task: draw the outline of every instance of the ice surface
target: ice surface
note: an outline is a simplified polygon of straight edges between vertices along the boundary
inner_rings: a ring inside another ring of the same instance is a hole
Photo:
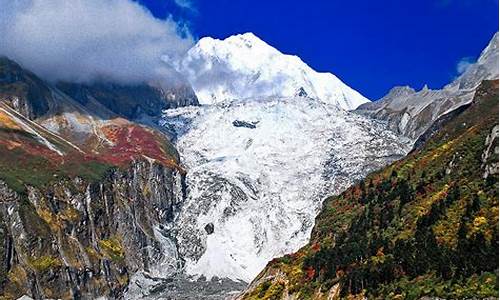
[[[404,154],[409,150],[407,141],[384,129],[383,125],[316,99],[301,97],[270,97],[234,101],[199,107],[189,107],[166,111],[163,118],[163,125],[177,133],[177,147],[187,171],[188,196],[176,221],[177,237],[180,255],[186,259],[186,272],[191,275],[200,274],[210,278],[215,277],[240,279],[248,282],[255,277],[271,258],[295,251],[306,243],[324,197],[341,191],[371,170],[375,169]],[[236,127],[232,124],[235,119],[256,124],[256,128]],[[214,234],[208,234],[203,227],[210,223],[214,225]]]

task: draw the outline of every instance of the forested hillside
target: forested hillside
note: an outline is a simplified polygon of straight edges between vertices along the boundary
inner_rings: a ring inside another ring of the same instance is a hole
[[[326,199],[322,211],[317,217],[310,243],[296,253],[273,260],[252,284],[250,289],[243,295],[242,299],[328,299],[362,297],[381,299],[417,299],[427,295],[453,299],[498,297],[498,81],[485,81],[477,90],[473,102],[461,112],[431,128],[434,132],[420,149],[414,150],[409,156],[369,176],[340,195]]]

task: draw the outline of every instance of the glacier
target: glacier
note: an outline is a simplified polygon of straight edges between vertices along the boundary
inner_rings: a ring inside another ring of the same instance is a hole
[[[297,250],[307,243],[317,214],[325,197],[339,193],[368,174],[409,153],[413,141],[387,129],[387,123],[352,112],[354,108],[369,101],[332,74],[316,72],[295,56],[283,54],[249,32],[221,40],[202,38],[176,66],[177,71],[189,80],[201,105],[164,110],[159,125],[172,137],[186,172],[186,197],[176,212],[174,220],[168,227],[170,241],[165,241],[165,248],[170,250],[173,268],[160,272],[136,274],[130,286],[128,297],[173,297],[177,299],[223,299],[249,282],[274,258]]]
[[[310,97],[265,97],[252,99],[237,100],[198,107],[188,107],[165,111],[162,123],[177,136],[176,146],[181,154],[181,159],[187,170],[187,197],[175,222],[177,242],[180,254],[186,261],[186,273],[193,275],[202,275],[209,279],[213,277],[227,278],[249,282],[272,258],[295,251],[307,242],[317,213],[325,196],[339,193],[368,173],[407,153],[411,141],[398,137],[386,129],[385,125]],[[255,128],[233,125],[235,120],[255,124]]]

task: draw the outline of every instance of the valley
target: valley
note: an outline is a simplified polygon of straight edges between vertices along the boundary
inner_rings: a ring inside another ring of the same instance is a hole
[[[488,297],[498,293],[491,280],[499,280],[492,253],[497,250],[498,204],[498,79],[498,33],[468,70],[440,90],[397,87],[379,101],[372,102],[330,73],[318,73],[296,56],[284,54],[249,32],[222,39],[202,38],[173,65],[179,78],[171,82],[130,84],[102,81],[83,83],[50,81],[40,77],[8,58],[0,58],[0,243],[0,299],[95,299],[101,297],[116,299],[330,299],[337,297],[379,297],[386,295],[418,299],[430,289],[436,296],[461,297],[478,294]],[[419,248],[427,259],[417,259]],[[455,257],[447,267],[444,262]]]

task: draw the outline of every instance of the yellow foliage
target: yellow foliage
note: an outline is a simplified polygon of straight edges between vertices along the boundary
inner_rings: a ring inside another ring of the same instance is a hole
[[[69,206],[61,212],[60,217],[61,219],[66,220],[70,222],[76,222],[79,220],[80,216],[80,212],[74,208]]]
[[[24,285],[27,281],[27,276],[26,272],[23,268],[18,265],[15,265],[9,272],[7,276],[10,282],[14,283],[15,285],[20,286]]]
[[[20,130],[23,129],[7,114],[0,111],[0,123],[1,127]]]
[[[107,257],[115,261],[119,261],[124,259],[125,255],[125,253],[123,247],[122,247],[120,239],[119,239],[115,237],[113,238],[101,240],[99,241],[99,245],[101,249]]]
[[[36,258],[31,258],[30,257],[29,262],[32,268],[38,272],[43,272],[49,269],[56,267],[61,266],[61,262],[60,262],[59,258],[58,258],[48,255],[44,256],[43,256]]]
[[[474,228],[478,228],[478,230],[481,226],[482,227],[488,223],[486,218],[481,216],[475,218],[473,223],[474,227]]]
[[[437,243],[441,245],[445,245],[450,248],[456,248],[458,242],[457,237],[459,227],[458,225],[465,209],[465,201],[457,201],[447,210],[446,214],[446,218],[440,220],[434,225],[432,229],[434,234],[436,238]]]

